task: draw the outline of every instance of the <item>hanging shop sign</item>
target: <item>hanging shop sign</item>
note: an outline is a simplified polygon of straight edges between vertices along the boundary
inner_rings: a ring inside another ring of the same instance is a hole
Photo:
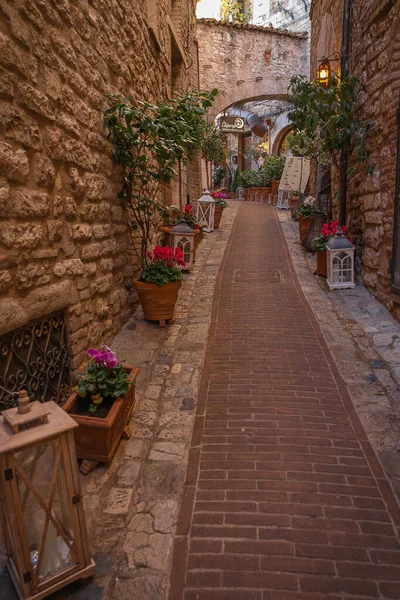
[[[240,117],[228,116],[224,116],[220,118],[219,124],[221,131],[225,133],[236,133],[243,132],[245,123],[244,119]]]

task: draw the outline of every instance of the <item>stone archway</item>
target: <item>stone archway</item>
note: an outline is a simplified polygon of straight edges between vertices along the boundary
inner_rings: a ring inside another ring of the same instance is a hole
[[[272,153],[275,154],[279,154],[279,152],[283,142],[288,135],[292,130],[292,124],[288,124],[284,126],[277,132],[272,145]]]
[[[209,113],[209,118],[213,119],[226,108],[236,104],[263,99],[288,99],[288,91],[291,77],[295,75],[308,76],[307,33],[298,33],[251,25],[240,25],[225,23],[211,19],[199,19],[197,23],[197,35],[199,46],[199,77],[201,89],[219,89],[216,103]]]

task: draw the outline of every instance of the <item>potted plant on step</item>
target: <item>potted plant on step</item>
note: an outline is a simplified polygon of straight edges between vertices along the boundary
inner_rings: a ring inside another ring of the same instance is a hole
[[[214,225],[214,229],[219,228],[222,216],[223,210],[229,205],[226,201],[226,195],[218,190],[217,192],[210,193],[213,199],[214,197],[215,202]]]
[[[327,253],[326,249],[329,239],[335,235],[336,233],[339,222],[337,221],[332,221],[331,223],[327,222],[322,226],[321,232],[313,241],[312,246],[313,250],[317,253],[317,268],[316,273],[321,276],[327,277]],[[347,227],[343,225],[342,229],[343,235],[347,235]]]
[[[183,259],[183,252],[178,248],[174,249],[168,246],[161,247],[157,245],[153,252],[149,252],[147,256],[147,262],[139,279],[134,281],[134,285],[139,297],[139,300],[143,308],[145,319],[152,321],[159,321],[160,326],[165,326],[166,322],[173,319],[175,305],[177,301],[182,278],[183,278],[180,267],[185,267],[186,263]]]
[[[308,196],[300,205],[297,210],[298,217],[299,221],[299,228],[300,240],[303,244],[306,240],[308,231],[312,220],[312,215],[317,211],[316,204],[316,199],[312,196]]]
[[[123,366],[117,359],[114,353],[107,346],[103,346],[99,349],[88,349],[90,360],[84,372],[79,377],[79,382],[62,408],[80,425],[74,432],[78,459],[84,459],[80,470],[87,475],[99,462],[110,463],[117,449],[121,436],[130,437],[129,423],[135,403],[135,382],[140,369]]]

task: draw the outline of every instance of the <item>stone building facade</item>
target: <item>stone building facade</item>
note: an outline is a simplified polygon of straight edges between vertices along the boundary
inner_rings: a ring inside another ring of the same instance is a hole
[[[278,30],[271,27],[264,27],[253,25],[241,25],[223,22],[212,19],[198,19],[197,26],[199,45],[199,57],[200,85],[202,89],[211,89],[216,86],[219,90],[216,102],[209,114],[211,119],[229,106],[262,99],[279,100],[287,99],[290,79],[295,74],[308,75],[307,33],[298,33]],[[271,49],[271,56],[265,57],[265,49]]]
[[[111,148],[103,122],[103,113],[110,100],[104,95],[119,92],[136,100],[156,101],[171,96],[172,90],[198,87],[195,0],[124,0],[43,2],[39,0],[3,0],[0,12],[0,336],[59,310],[66,312],[74,368],[85,360],[87,347],[109,342],[131,313],[132,280],[139,267],[132,253],[125,219],[117,197],[120,185],[120,172],[111,159]],[[192,165],[191,187],[194,197],[199,193],[199,167]]]
[[[375,132],[369,143],[372,153],[370,158],[375,171],[371,177],[366,175],[364,166],[351,161],[354,170],[349,179],[347,219],[351,235],[355,238],[359,271],[363,281],[373,294],[400,318],[400,249],[400,236],[395,236],[395,214],[399,212],[399,199],[396,193],[396,163],[398,159],[398,126],[396,116],[399,106],[400,74],[400,22],[399,3],[394,0],[354,0],[352,4],[351,19],[350,74],[358,78],[361,84],[358,106],[359,114],[375,122]],[[313,0],[311,12],[312,31],[311,48],[311,74],[315,73],[320,59],[341,51],[343,5],[342,0]],[[337,172],[333,170],[333,198],[338,187]]]

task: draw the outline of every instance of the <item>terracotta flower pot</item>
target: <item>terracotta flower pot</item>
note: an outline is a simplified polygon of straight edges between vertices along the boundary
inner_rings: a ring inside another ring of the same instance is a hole
[[[218,229],[221,221],[222,215],[224,208],[221,206],[217,206],[219,205],[215,206],[214,221],[214,229]]]
[[[110,463],[117,449],[120,439],[128,425],[135,405],[135,386],[133,382],[129,387],[128,393],[123,397],[116,399],[112,404],[107,416],[103,418],[97,417],[95,412],[92,416],[74,413],[75,406],[79,398],[77,393],[72,394],[63,406],[63,410],[69,414],[79,425],[74,431],[77,455],[78,458],[96,462]],[[140,370],[137,368],[125,367],[125,370],[130,373],[130,378],[135,382]]]
[[[318,275],[320,275],[324,277],[327,277],[327,252],[328,251],[324,250],[320,252],[317,252],[317,271]]]
[[[249,199],[249,188],[244,188],[243,191],[243,199],[244,201],[248,201]]]
[[[161,286],[151,283],[146,283],[135,279],[134,286],[139,296],[139,300],[143,308],[145,320],[158,321],[161,326],[165,326],[166,321],[172,319],[174,314],[175,305],[177,301],[181,285],[181,281],[167,283]]]
[[[173,247],[172,235],[171,234],[173,227],[174,226],[164,226],[162,230],[164,233],[164,245],[167,246]]]
[[[277,195],[279,190],[280,180],[272,180],[271,186],[272,190],[271,192],[272,198],[272,204],[275,204],[275,198]]]
[[[290,199],[290,203],[291,217],[294,218],[295,216],[295,211],[297,206],[298,200],[299,202],[299,197],[291,197]]]
[[[300,240],[302,244],[304,244],[307,238],[308,231],[312,221],[312,218],[305,218],[300,215],[299,216],[298,220],[299,226],[299,230]]]

